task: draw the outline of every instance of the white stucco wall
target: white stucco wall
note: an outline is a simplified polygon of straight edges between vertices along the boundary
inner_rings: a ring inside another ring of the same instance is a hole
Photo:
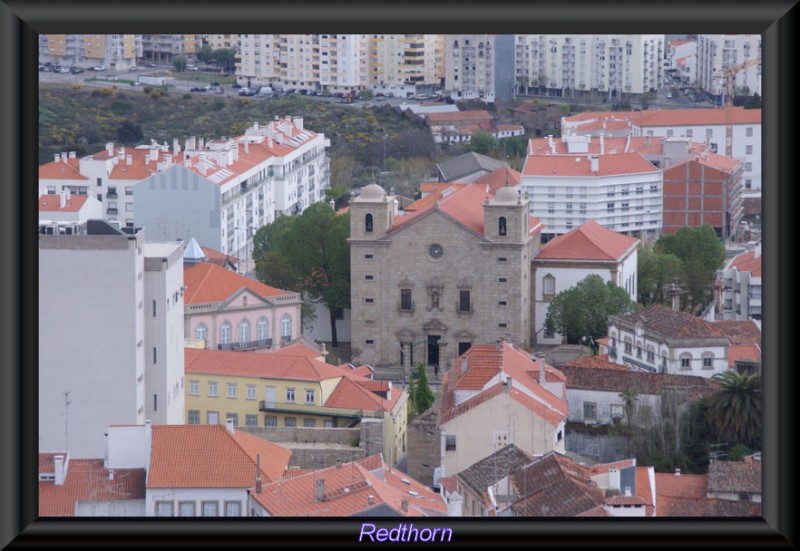
[[[147,488],[146,493],[146,517],[155,516],[156,501],[168,501],[173,503],[173,516],[180,516],[180,502],[186,501],[195,503],[195,516],[202,516],[202,501],[214,501],[218,503],[218,510],[219,516],[225,516],[225,501],[233,501],[241,503],[241,516],[249,516],[247,488]]]

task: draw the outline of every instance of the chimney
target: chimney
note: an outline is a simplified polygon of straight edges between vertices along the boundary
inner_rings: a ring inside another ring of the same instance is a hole
[[[316,501],[325,501],[325,479],[317,479],[315,482],[315,497]]]
[[[70,159],[75,159],[76,157],[76,152],[74,151],[70,151],[68,156],[69,156]]]
[[[604,135],[601,134],[600,137],[600,153],[601,155],[605,154],[604,151]]]
[[[407,499],[404,498],[401,502],[401,509],[402,511],[407,513],[408,511],[408,503]]]
[[[198,148],[199,150],[203,150],[205,145],[204,138],[199,138],[198,143]]]
[[[55,455],[54,459],[55,485],[63,485],[66,477],[65,459],[65,455]]]
[[[274,143],[272,138],[268,138],[268,146],[269,148],[273,148],[274,144],[273,146]]]
[[[248,141],[244,141],[244,148],[245,154],[249,153],[249,143]]]
[[[190,138],[186,138],[185,141],[185,150],[188,151],[192,149],[191,146],[191,140]]]
[[[590,166],[592,173],[598,173],[599,169],[599,160],[597,156],[591,155],[593,156],[589,156]]]
[[[624,151],[625,152],[627,153],[629,150],[631,141],[631,137],[632,136],[628,135],[626,141],[626,143]]]
[[[262,484],[260,464],[260,454],[257,454],[257,469],[255,485],[255,494],[262,494]]]
[[[114,479],[114,469],[109,469],[108,472],[108,479],[109,481],[113,481]]]
[[[539,383],[540,385],[544,385],[545,384],[546,374],[546,370],[544,361],[540,361],[539,379]]]
[[[620,486],[621,484],[621,474],[619,469],[611,467],[608,472],[608,483],[609,489],[621,490]]]
[[[386,399],[390,401],[391,399],[392,385],[391,381],[388,381],[388,387],[386,395]]]
[[[180,152],[180,148],[179,141],[177,138],[173,138],[173,142],[172,153],[176,155]]]
[[[127,155],[126,158],[126,165],[130,166],[131,164],[132,166],[132,155]]]
[[[374,496],[370,494],[370,495],[366,496],[368,497],[368,505],[373,505],[374,503]]]
[[[675,471],[675,476],[680,476],[681,474],[681,470],[680,468],[676,468]]]
[[[61,209],[65,208],[66,204],[66,190],[62,188],[59,199],[59,204]]]
[[[60,163],[60,156],[57,152],[55,155],[54,153],[54,162],[58,163],[59,161]]]
[[[226,418],[226,428],[229,433],[232,434],[234,433],[234,429],[233,420],[232,418]]]
[[[337,459],[336,464],[336,468],[339,469],[341,468],[341,460],[339,459]]]
[[[107,142],[105,148],[106,146],[106,151],[109,156],[113,156],[114,145],[113,142]]]
[[[66,152],[62,152],[61,154],[62,162],[66,163],[68,158],[68,154]]]
[[[303,117],[299,116],[292,118],[292,120],[294,125],[297,129],[301,131],[304,129],[303,124]]]
[[[507,376],[504,384],[505,384],[504,390],[507,394],[510,391],[513,385],[513,379],[511,376]]]

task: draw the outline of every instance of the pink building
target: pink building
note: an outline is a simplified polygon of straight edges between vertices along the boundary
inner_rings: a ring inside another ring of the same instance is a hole
[[[211,262],[200,262],[193,264],[187,263],[184,270],[184,279],[186,287],[185,299],[185,337],[205,342],[205,348],[227,350],[250,350],[270,348],[277,348],[301,336],[301,297],[299,293],[277,289],[231,271]]]

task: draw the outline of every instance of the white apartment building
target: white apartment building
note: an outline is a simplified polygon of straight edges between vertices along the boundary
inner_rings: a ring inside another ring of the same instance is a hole
[[[731,259],[722,271],[718,273],[717,279],[722,281],[722,290],[719,296],[718,309],[722,313],[721,320],[741,320],[752,319],[760,322],[762,315],[762,300],[761,243],[759,242],[754,249]]]
[[[681,84],[692,84],[697,82],[697,53],[698,45],[697,40],[691,39],[686,40],[678,40],[670,41],[667,46],[667,60],[668,68],[674,71],[675,76],[679,77]]]
[[[106,449],[104,434],[110,424],[143,424],[145,419],[146,397],[150,392],[146,381],[145,262],[143,231],[120,232],[101,220],[94,220],[61,233],[47,234],[47,225],[39,231],[39,451],[67,451],[72,458],[95,458],[104,456]],[[181,335],[182,323],[176,329]]]
[[[183,242],[144,242],[144,261],[145,343],[145,373],[146,385],[145,410],[146,418],[158,424],[182,424],[184,417],[184,341],[183,336],[184,314]]]
[[[744,167],[742,175],[745,192],[761,190],[761,109],[745,109],[738,107],[731,108],[728,114],[726,109],[695,109],[653,110],[643,111],[641,116],[631,120],[633,136],[678,137],[686,137],[696,142],[708,143],[711,151],[731,157],[743,163]],[[729,121],[731,125],[731,155],[726,154],[726,129]]]
[[[419,89],[439,87],[445,78],[444,51],[444,35],[419,34],[415,35],[368,35],[369,63],[367,70],[367,83],[375,93],[391,93],[399,97],[406,97],[407,93],[416,93]]]
[[[142,34],[142,52],[141,57],[152,62],[171,64],[176,57],[183,56],[190,60],[194,60],[196,54],[199,46],[202,45],[199,35],[191,34]]]
[[[714,76],[723,68],[743,63],[749,60],[761,57],[761,35],[697,35],[697,84],[708,93],[722,100],[725,89],[725,79]],[[735,88],[739,94],[746,90],[748,94],[757,93],[761,96],[761,62],[740,70],[735,75]]]
[[[542,241],[567,232],[591,220],[618,233],[656,236],[661,232],[663,211],[663,173],[638,152],[600,154],[580,153],[566,155],[544,154],[530,154],[522,170],[521,191],[530,197],[530,214],[540,219],[545,225]]]
[[[563,96],[595,91],[608,94],[609,98],[618,97],[620,93],[638,94],[661,88],[663,79],[664,35],[515,35],[515,55],[516,65],[515,86],[524,93],[534,91]]]
[[[126,70],[137,64],[137,58],[141,58],[143,51],[142,35],[129,34],[50,34],[39,36],[39,63],[51,63],[86,68],[103,65],[110,70]]]
[[[445,90],[454,97],[465,99],[482,99],[488,102],[494,101],[496,84],[495,79],[496,58],[495,45],[497,35],[479,34],[454,34],[445,36]]]

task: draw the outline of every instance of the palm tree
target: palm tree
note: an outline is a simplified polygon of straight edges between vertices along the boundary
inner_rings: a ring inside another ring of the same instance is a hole
[[[727,371],[723,373],[714,375],[712,378],[721,388],[709,397],[708,421],[717,432],[720,438],[744,444],[755,449],[760,449],[762,424],[761,413],[762,408],[760,375],[739,374],[735,371]]]

